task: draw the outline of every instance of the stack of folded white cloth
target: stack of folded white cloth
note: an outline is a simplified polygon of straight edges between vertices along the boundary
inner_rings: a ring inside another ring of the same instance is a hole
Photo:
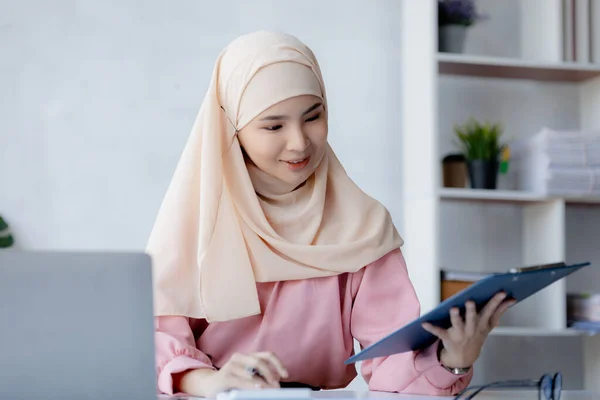
[[[572,196],[600,196],[600,132],[558,131],[545,128],[531,137],[516,142],[510,145],[518,172],[519,189],[534,192],[545,195]]]

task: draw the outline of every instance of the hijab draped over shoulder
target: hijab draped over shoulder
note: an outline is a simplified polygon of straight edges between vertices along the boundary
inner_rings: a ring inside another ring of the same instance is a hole
[[[242,36],[228,45],[217,58],[210,84],[157,216],[146,248],[153,261],[154,303],[155,315],[181,315],[193,318],[204,318],[209,322],[233,320],[261,313],[256,283],[317,278],[357,271],[403,244],[386,208],[363,192],[349,177],[329,146],[315,172],[298,188],[291,188],[246,163],[236,133],[255,117],[276,103],[300,95],[314,95],[321,98],[327,111],[326,92],[319,65],[312,51],[296,38],[287,34],[261,31]]]

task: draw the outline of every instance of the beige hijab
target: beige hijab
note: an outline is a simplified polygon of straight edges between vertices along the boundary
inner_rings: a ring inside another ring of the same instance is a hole
[[[270,32],[257,32],[240,37],[223,50],[217,60],[209,88],[158,214],[147,248],[153,260],[155,315],[180,315],[213,321],[225,321],[260,314],[256,283],[325,277],[359,270],[402,244],[388,212],[382,205],[361,191],[348,176],[329,146],[315,173],[299,189],[289,187],[245,162],[236,133],[261,112],[282,100],[304,94],[320,96],[327,110],[325,89],[318,63],[310,49],[293,36]]]

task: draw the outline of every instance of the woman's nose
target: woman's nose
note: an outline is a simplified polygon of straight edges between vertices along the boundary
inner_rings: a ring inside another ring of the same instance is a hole
[[[311,144],[309,139],[307,135],[300,126],[291,132],[290,137],[288,141],[288,150],[300,153],[303,153]]]

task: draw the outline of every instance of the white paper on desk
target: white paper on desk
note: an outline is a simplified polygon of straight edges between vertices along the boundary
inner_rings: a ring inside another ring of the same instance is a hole
[[[250,390],[243,391],[239,390],[234,390],[220,393],[215,400],[223,400],[246,399],[251,398],[254,400],[260,399],[269,400],[293,400],[298,398],[316,400],[374,400],[378,399],[435,400],[448,400],[448,397],[442,396],[412,395],[408,394],[368,391],[334,390],[329,390],[313,391],[309,389],[300,389],[304,393],[288,393],[291,391],[296,391],[299,389],[288,388],[282,389],[272,389]],[[187,395],[169,395],[159,394],[158,400],[205,400],[204,398]],[[247,397],[250,393],[252,397]]]
[[[453,398],[454,396],[451,397],[445,396],[417,395],[413,394],[396,393],[384,392],[369,391],[364,393],[356,394],[355,399],[366,400],[386,399],[389,400],[395,399],[402,400],[448,400]],[[329,398],[329,396],[325,396],[324,398]]]
[[[241,390],[235,389],[219,393],[216,398],[218,400],[311,400],[313,392],[310,388],[282,388],[280,389],[268,389],[246,390]]]
[[[448,400],[448,397],[416,395],[382,392],[366,392],[342,390],[329,390],[313,391],[309,389],[299,389],[286,388],[282,389],[271,389],[249,390],[245,391],[241,390],[234,390],[222,393],[217,396],[217,400],[367,400],[386,399],[390,400],[394,399],[429,400]]]

